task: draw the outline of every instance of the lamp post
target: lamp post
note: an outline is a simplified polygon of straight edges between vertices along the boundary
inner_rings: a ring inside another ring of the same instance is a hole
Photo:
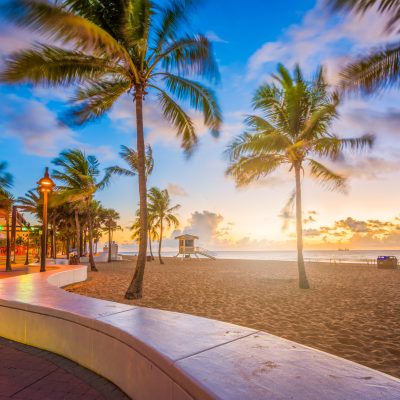
[[[43,215],[42,219],[43,225],[42,229],[41,246],[40,268],[40,272],[45,272],[46,270],[47,243],[47,218],[48,198],[48,194],[51,192],[55,185],[53,181],[50,177],[48,171],[48,167],[46,167],[44,177],[40,179],[37,183],[39,185],[38,189],[43,195]]]

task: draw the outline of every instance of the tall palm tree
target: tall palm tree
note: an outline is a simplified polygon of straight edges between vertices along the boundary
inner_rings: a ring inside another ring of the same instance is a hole
[[[400,82],[400,41],[396,40],[395,42],[373,49],[368,53],[357,58],[348,64],[342,71],[340,85],[343,90],[350,92],[360,92],[366,94],[370,94],[388,88],[398,86]],[[335,10],[343,9],[361,14],[374,7],[379,12],[388,16],[387,31],[398,31],[400,28],[400,0],[329,0]]]
[[[149,214],[153,216],[154,220],[154,226],[158,228],[159,230],[158,236],[159,240],[158,253],[160,263],[164,265],[161,255],[162,242],[164,230],[164,227],[170,228],[172,225],[176,227],[180,224],[174,212],[180,208],[180,204],[172,206],[170,197],[167,189],[161,190],[153,186],[149,191],[148,196],[149,201],[148,205],[149,209]]]
[[[214,92],[202,84],[191,79],[195,76],[211,80],[218,80],[218,70],[213,54],[211,43],[204,35],[191,33],[188,29],[188,15],[194,0],[95,0],[89,2],[85,0],[62,0],[55,3],[45,1],[25,0],[9,1],[8,16],[21,26],[38,31],[48,39],[55,40],[58,45],[36,44],[29,49],[16,52],[9,57],[0,75],[0,81],[11,83],[28,83],[53,87],[72,85],[78,86],[72,101],[71,119],[80,124],[93,120],[105,114],[123,94],[129,93],[134,104],[136,126],[141,227],[139,250],[134,276],[125,296],[129,299],[141,297],[147,246],[147,201],[143,107],[144,98],[149,92],[153,93],[165,118],[175,129],[181,140],[181,146],[186,154],[191,154],[198,141],[194,122],[179,102],[186,101],[190,107],[203,114],[205,123],[213,136],[219,136],[222,117]]]
[[[117,222],[120,218],[119,214],[116,210],[112,209],[103,209],[102,217],[103,223],[103,230],[107,232],[108,236],[108,262],[110,263],[112,260],[112,254],[111,249],[112,251],[113,232],[118,229],[121,229]]]
[[[339,103],[336,95],[330,93],[324,78],[321,67],[312,82],[305,82],[299,66],[294,67],[293,77],[284,66],[279,65],[278,74],[274,76],[275,83],[261,85],[253,97],[253,108],[261,113],[261,115],[249,115],[245,121],[249,131],[235,138],[226,151],[231,163],[226,173],[234,177],[238,185],[245,185],[268,175],[283,165],[287,165],[290,172],[294,172],[295,182],[296,222],[299,283],[300,288],[309,288],[303,257],[301,180],[306,169],[311,176],[332,189],[344,189],[345,178],[335,173],[321,163],[321,158],[327,157],[332,160],[337,160],[346,148],[356,150],[371,146],[374,137],[367,135],[354,139],[342,139],[330,133],[329,129],[333,121],[338,115],[337,108]]]
[[[11,253],[10,230],[10,214],[12,206],[14,200],[10,190],[13,186],[13,178],[12,174],[7,171],[7,162],[0,162],[0,209],[4,210],[6,226],[6,271],[9,272],[12,270],[11,265]]]
[[[87,156],[81,150],[75,149],[70,150],[66,150],[60,153],[59,157],[53,160],[53,164],[62,169],[53,171],[53,177],[62,183],[58,186],[60,190],[58,194],[60,203],[65,202],[73,203],[84,202],[88,221],[89,249],[89,263],[92,271],[97,271],[93,255],[93,229],[92,222],[91,203],[94,195],[97,191],[103,189],[107,184],[110,177],[106,174],[102,180],[99,180],[100,171],[99,167],[99,163],[96,157],[91,155]]]

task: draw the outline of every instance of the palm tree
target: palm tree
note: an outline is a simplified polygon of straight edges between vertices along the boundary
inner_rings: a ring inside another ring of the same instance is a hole
[[[17,199],[18,207],[22,210],[31,214],[34,214],[37,218],[41,219],[41,213],[42,207],[40,206],[41,200],[41,199],[36,190],[33,189],[26,192],[25,196],[18,197]]]
[[[142,285],[146,259],[147,237],[147,201],[143,107],[144,98],[149,92],[153,93],[165,118],[175,129],[181,140],[181,146],[188,156],[198,143],[194,121],[179,103],[185,101],[195,110],[203,114],[205,123],[213,136],[219,136],[222,117],[214,92],[201,83],[191,79],[195,76],[211,80],[218,80],[218,68],[214,58],[211,44],[205,35],[190,33],[187,29],[189,13],[193,0],[110,0],[106,1],[66,0],[54,3],[31,0],[15,0],[9,3],[8,16],[21,26],[38,31],[48,39],[55,40],[58,45],[36,44],[29,49],[16,52],[10,55],[0,75],[0,81],[10,83],[27,83],[51,87],[74,85],[78,88],[72,100],[71,120],[81,124],[98,118],[105,114],[123,94],[129,93],[134,103],[136,124],[140,210],[140,243],[135,272],[125,296],[127,299],[140,298],[142,294]]]
[[[165,226],[169,229],[173,224],[176,228],[179,224],[179,221],[174,213],[180,206],[179,204],[172,206],[170,197],[167,189],[161,190],[153,186],[149,191],[148,197],[149,199],[148,207],[149,209],[149,214],[153,216],[154,220],[154,226],[159,228],[158,238],[159,238],[158,254],[160,263],[164,264],[161,256],[162,240]]]
[[[119,154],[121,158],[125,161],[128,166],[128,168],[121,167],[117,166],[108,167],[106,171],[110,174],[113,174],[125,176],[134,176],[138,174],[138,152],[131,148],[125,145],[121,145],[121,150]],[[145,164],[145,170],[146,180],[152,172],[154,168],[154,161],[152,153],[152,149],[150,145],[146,145]]]
[[[112,246],[113,232],[118,229],[122,229],[121,228],[117,223],[117,222],[120,218],[119,214],[116,210],[112,209],[104,209],[102,214],[103,226],[103,230],[105,230],[108,234],[108,260],[109,264],[112,260],[111,253]]]
[[[346,66],[341,73],[340,87],[347,92],[360,92],[366,94],[370,94],[387,88],[399,86],[400,80],[400,41],[397,40],[379,48],[372,49],[369,53],[357,58]],[[344,9],[348,11],[353,11],[362,14],[372,8],[376,8],[379,12],[388,15],[387,31],[399,30],[400,14],[400,1],[396,0],[330,0],[333,8],[337,10]]]
[[[7,170],[7,162],[0,162],[0,209],[3,209],[5,214],[6,230],[6,271],[9,272],[12,270],[11,265],[11,254],[10,231],[10,214],[12,206],[14,200],[10,191],[13,185],[13,177]]]
[[[155,217],[152,213],[148,212],[148,219],[147,223],[148,233],[148,244],[151,261],[155,259],[153,254],[152,247],[152,241],[156,240],[158,239],[158,235],[155,224]],[[137,210],[136,214],[136,218],[134,222],[130,228],[129,228],[132,232],[131,239],[132,239],[139,243],[140,239],[140,210]]]
[[[226,174],[233,176],[238,185],[245,185],[268,175],[284,164],[288,165],[289,171],[294,173],[295,181],[296,221],[299,282],[300,288],[309,288],[303,260],[301,180],[306,168],[311,176],[332,189],[344,189],[345,178],[333,172],[320,162],[324,156],[336,161],[341,156],[344,149],[362,149],[372,145],[374,137],[367,135],[354,139],[342,139],[330,133],[329,129],[333,121],[338,115],[337,109],[339,102],[336,94],[330,94],[321,67],[312,82],[305,82],[299,66],[294,67],[293,78],[284,66],[278,65],[278,75],[273,76],[276,83],[262,85],[256,92],[253,98],[253,108],[261,112],[261,115],[249,115],[245,122],[250,131],[239,136],[230,144],[226,151],[231,160]]]
[[[52,175],[55,179],[59,180],[62,184],[58,186],[60,190],[58,196],[61,202],[77,203],[83,201],[85,205],[88,222],[89,248],[89,263],[92,271],[97,271],[93,255],[93,232],[91,206],[92,199],[97,190],[101,190],[107,185],[109,178],[107,174],[101,181],[97,180],[100,174],[99,163],[95,156],[87,156],[81,150],[75,149],[70,150],[66,150],[60,153],[59,157],[52,161],[54,165],[61,168],[61,170],[54,170]]]

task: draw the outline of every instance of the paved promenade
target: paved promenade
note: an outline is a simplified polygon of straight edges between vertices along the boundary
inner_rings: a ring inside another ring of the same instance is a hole
[[[101,400],[126,400],[130,399],[113,384],[88,370],[69,360],[49,352],[4,339],[0,337],[0,400],[10,399],[21,400],[60,400],[65,399],[72,400]]]

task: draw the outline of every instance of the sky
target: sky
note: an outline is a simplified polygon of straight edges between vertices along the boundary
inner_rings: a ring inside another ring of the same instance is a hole
[[[310,78],[319,65],[324,65],[330,84],[336,84],[338,71],[353,57],[367,52],[372,48],[399,38],[384,31],[385,18],[373,10],[362,17],[330,13],[322,1],[313,0],[268,2],[261,0],[249,0],[244,8],[242,1],[206,0],[191,19],[193,30],[206,34],[213,43],[221,74],[221,82],[214,87],[222,109],[224,121],[220,138],[215,140],[203,127],[199,125],[200,144],[189,160],[182,153],[174,132],[162,118],[155,103],[149,98],[145,103],[146,141],[154,148],[155,168],[148,185],[168,189],[174,204],[180,204],[178,230],[166,234],[166,249],[176,249],[174,237],[179,232],[195,233],[200,237],[200,245],[213,250],[295,250],[294,220],[283,230],[282,210],[294,186],[294,176],[285,168],[270,177],[249,187],[237,189],[232,179],[225,176],[227,161],[223,153],[229,142],[244,130],[243,117],[252,112],[251,99],[257,87],[270,79],[280,61],[290,68],[297,62]],[[374,149],[362,155],[351,154],[331,167],[348,178],[347,194],[328,191],[306,177],[303,183],[304,236],[306,249],[335,249],[342,247],[361,249],[398,248],[400,244],[400,211],[398,205],[400,194],[398,159],[400,155],[400,93],[392,90],[371,98],[349,98],[340,107],[340,118],[332,128],[332,132],[344,137],[353,137],[368,133],[375,134],[377,139]],[[118,156],[120,145],[135,146],[135,127],[132,102],[128,96],[121,99],[107,116],[96,122],[75,130],[59,123],[59,116],[65,108],[71,90],[2,85],[0,89],[1,102],[0,125],[0,161],[7,161],[15,178],[14,195],[20,196],[34,187],[44,170],[63,149],[78,148],[97,156],[103,168],[122,163]],[[118,177],[114,179],[110,187],[95,196],[106,206],[116,209],[121,215],[121,227],[128,228],[138,205],[137,178]],[[0,18],[0,67],[10,52],[27,46],[34,35],[20,30]],[[123,230],[115,237],[125,251],[135,248],[128,229]]]

